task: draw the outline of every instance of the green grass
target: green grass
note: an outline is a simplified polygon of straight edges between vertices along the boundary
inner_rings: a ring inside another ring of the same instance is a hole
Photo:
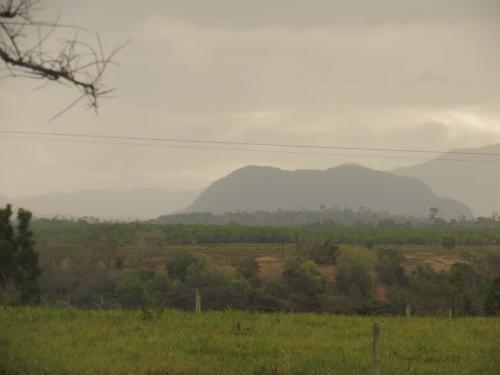
[[[376,319],[381,325],[381,352],[382,374],[500,374],[500,318],[466,318],[462,319],[365,317],[354,317],[308,314],[265,314],[235,311],[223,312],[207,312],[199,315],[175,311],[168,311],[149,320],[141,320],[141,313],[134,311],[86,311],[69,309],[25,308],[11,308],[0,311],[0,374],[7,374],[270,374],[369,374],[371,362],[371,326]],[[237,321],[241,324],[240,333],[236,331]]]

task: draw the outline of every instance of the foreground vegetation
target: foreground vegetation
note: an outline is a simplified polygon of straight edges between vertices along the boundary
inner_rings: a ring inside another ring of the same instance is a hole
[[[375,318],[304,314],[269,314],[231,311],[196,314],[176,311],[167,311],[144,320],[142,312],[117,310],[105,311],[34,308],[8,308],[0,312],[0,373],[5,374],[257,374],[366,374],[370,372],[372,343],[371,328]],[[500,318],[461,318],[457,319],[437,318],[377,318],[381,325],[381,361],[383,374],[497,374],[500,367],[498,349],[500,342]]]
[[[43,272],[40,279],[42,303],[52,305],[66,304],[83,308],[146,308],[167,307],[193,311],[195,290],[200,289],[204,307],[221,310],[229,308],[263,311],[327,312],[341,314],[379,314],[404,315],[407,303],[411,305],[412,315],[448,316],[450,308],[454,316],[494,315],[500,310],[492,281],[500,275],[500,249],[496,246],[460,246],[454,249],[446,249],[440,246],[416,246],[400,245],[389,248],[354,245],[338,245],[313,236],[294,245],[270,244],[181,245],[166,243],[161,236],[139,236],[132,245],[122,246],[102,240],[84,244],[58,245],[39,243],[40,263]],[[490,308],[485,309],[489,294],[493,296],[489,304]]]
[[[498,223],[436,223],[418,226],[390,223],[346,227],[329,224],[290,228],[271,227],[176,225],[133,223],[99,223],[56,221],[38,221],[31,232],[28,212],[20,210],[17,221],[11,219],[11,209],[0,210],[0,344],[0,374],[333,374],[365,374],[371,370],[371,327],[376,318],[382,325],[382,365],[384,374],[496,374],[500,366],[500,249],[497,243]],[[38,303],[46,307],[21,307]]]

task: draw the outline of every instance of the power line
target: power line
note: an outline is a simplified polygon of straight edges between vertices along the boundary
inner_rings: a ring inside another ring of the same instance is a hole
[[[285,154],[306,155],[335,156],[342,156],[368,158],[395,159],[422,160],[429,160],[426,158],[406,156],[385,155],[363,154],[328,153],[323,152],[307,152],[283,150],[263,149],[259,149],[219,147],[198,146],[180,145],[158,144],[147,143],[110,141],[100,140],[85,140],[79,139],[57,138],[32,137],[24,136],[4,136],[0,135],[0,139],[28,140],[46,141],[68,143],[93,144],[136,146],[160,148],[166,148],[204,150],[232,151],[253,152],[259,152]],[[484,160],[462,159],[457,159],[442,158],[434,160],[441,161],[483,163],[500,163],[500,160]]]
[[[156,137],[139,137],[107,135],[72,133],[44,132],[24,131],[4,130],[0,130],[0,133],[9,134],[46,136],[69,137],[103,139],[110,139],[136,141],[150,141],[161,142],[184,143],[207,144],[214,144],[240,146],[270,147],[289,148],[316,149],[335,149],[340,150],[363,151],[401,152],[408,153],[450,154],[463,155],[490,156],[500,156],[500,153],[471,152],[463,151],[452,151],[432,150],[418,149],[396,148],[382,148],[356,147],[324,145],[306,145],[292,144],[270,143],[226,141],[218,140],[187,139]]]

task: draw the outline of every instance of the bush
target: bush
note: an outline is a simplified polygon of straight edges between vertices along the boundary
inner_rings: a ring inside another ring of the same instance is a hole
[[[326,282],[325,277],[320,271],[316,263],[310,259],[302,263],[297,259],[286,262],[283,278],[288,288],[289,288],[290,298],[295,304],[297,308],[306,311],[314,311],[320,309],[321,305],[322,293],[324,294]]]
[[[119,304],[125,308],[138,308],[143,307],[152,303],[152,301],[154,290],[154,284],[152,280],[153,274],[152,272],[145,270],[138,270],[134,271],[126,271],[121,274],[118,280],[116,288],[116,297]]]
[[[403,265],[404,257],[400,253],[395,250],[389,249],[378,249],[377,254],[378,260],[376,266],[376,270],[378,274],[379,280],[383,283],[387,285],[392,285],[397,284],[405,286],[408,284],[408,279],[405,273]]]
[[[237,270],[244,278],[253,283],[258,283],[259,269],[260,269],[259,265],[254,256],[244,256],[237,259],[236,266]]]
[[[338,290],[343,294],[347,296],[360,297],[372,297],[374,288],[374,284],[373,279],[370,273],[370,268],[368,262],[359,255],[343,255],[337,267],[336,276],[336,282]]]
[[[306,259],[312,259],[315,263],[320,264],[335,264],[337,260],[339,249],[332,237],[308,237],[300,240],[297,244],[297,250],[300,255],[301,256]]]
[[[445,235],[447,236],[443,236],[441,240],[441,244],[445,249],[450,250],[454,249],[456,246],[456,238],[450,235]]]
[[[491,316],[500,315],[500,277],[497,277],[493,282],[491,286],[485,301],[484,310],[486,315]]]
[[[374,243],[373,239],[369,239],[365,241],[365,246],[366,248],[371,250],[372,248],[373,250],[374,244]]]

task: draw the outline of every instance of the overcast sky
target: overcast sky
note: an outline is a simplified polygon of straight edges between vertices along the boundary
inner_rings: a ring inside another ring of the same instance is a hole
[[[500,2],[496,0],[383,0],[376,1],[302,0],[210,0],[146,0],[141,2],[124,0],[43,0],[47,16],[61,15],[61,22],[80,25],[99,34],[108,50],[130,38],[131,42],[117,58],[120,68],[107,71],[106,84],[118,89],[117,98],[102,101],[99,116],[79,105],[52,123],[47,121],[75,98],[76,93],[56,85],[37,90],[40,82],[18,79],[0,80],[0,129],[255,142],[398,148],[448,149],[480,146],[500,141]],[[331,155],[305,155],[242,151],[175,149],[120,145],[60,143],[36,140],[0,139],[0,195],[19,196],[93,189],[121,189],[153,187],[171,190],[200,189],[236,168],[249,164],[270,165],[289,169],[308,168],[325,169],[348,161],[382,169],[417,162],[403,159],[381,159],[370,157]]]

